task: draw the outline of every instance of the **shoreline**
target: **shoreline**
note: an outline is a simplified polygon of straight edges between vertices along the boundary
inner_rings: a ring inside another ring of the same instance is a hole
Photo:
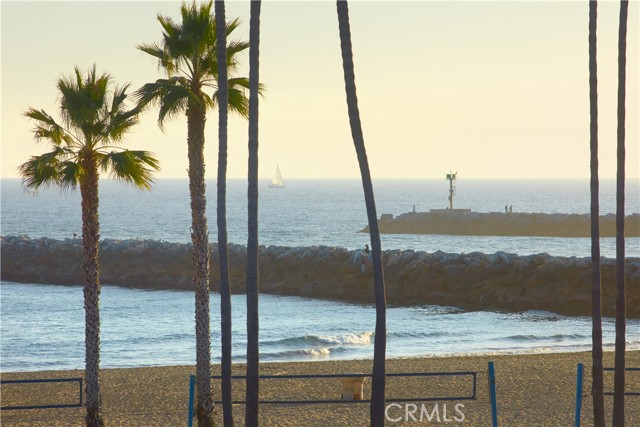
[[[471,353],[457,352],[391,356],[387,353],[386,361],[398,361],[418,359],[480,358],[533,356],[581,354],[590,352],[590,348],[573,348],[565,350],[555,350],[548,346],[543,350],[538,349],[524,350],[508,350],[482,351]],[[351,358],[335,356],[316,356],[303,359],[267,359],[261,356],[261,363],[277,365],[284,364],[303,364],[352,362],[357,363],[368,361],[369,357],[355,357]],[[64,372],[81,371],[83,368],[54,368],[47,369],[33,369],[21,370],[17,369],[5,370],[0,370],[3,375],[18,375],[42,372]],[[183,362],[178,363],[149,364],[130,366],[111,366],[103,363],[101,369],[115,370],[126,369],[139,369],[186,366]],[[614,343],[603,345],[603,354],[615,354]],[[640,352],[640,342],[632,347],[627,341],[626,349],[627,353],[634,352]],[[233,356],[233,365],[245,365],[246,361],[242,358]],[[220,365],[220,360],[214,360],[211,365]],[[629,340],[629,335],[627,331],[627,340]]]
[[[560,425],[573,425],[575,405],[576,363],[584,363],[583,425],[592,425],[592,403],[587,391],[591,381],[591,352],[544,354],[406,358],[387,360],[387,372],[477,372],[476,400],[463,400],[426,402],[430,413],[437,404],[442,418],[443,405],[449,402],[449,414],[453,414],[453,404],[464,404],[459,408],[465,417],[464,422],[396,422],[386,421],[388,426],[433,425],[490,425],[491,412],[487,384],[487,363],[493,360],[495,367],[499,424],[514,427],[556,427]],[[102,369],[101,373],[105,417],[109,425],[148,426],[186,425],[188,396],[188,378],[195,370],[193,366],[162,366],[158,367]],[[287,405],[261,405],[260,420],[262,425],[287,427],[322,426],[368,426],[368,404],[347,405],[341,404],[291,404]],[[332,379],[316,383],[311,380],[268,380],[261,382],[261,399],[339,399],[341,389],[337,380]],[[261,363],[260,370],[262,375],[370,373],[372,360],[329,361]],[[83,408],[1,411],[2,424],[19,427],[58,426],[81,426],[84,414]],[[394,377],[387,380],[387,398],[429,395],[438,397],[470,395],[470,381],[445,381],[427,379],[419,384],[406,377]],[[3,404],[28,404],[36,400],[74,399],[69,391],[50,389],[44,392],[32,388],[19,391],[8,387],[3,392]],[[41,371],[22,373],[2,373],[2,379],[83,377],[83,371]],[[640,406],[635,395],[626,399],[626,425],[637,425],[640,421]],[[627,377],[627,391],[640,392],[640,373],[628,372]],[[640,367],[640,351],[633,351],[626,354],[627,367]],[[239,426],[243,423],[244,405],[234,405],[234,417]],[[234,380],[234,396],[242,399],[244,384]],[[613,373],[605,372],[605,390],[612,390]],[[604,352],[605,367],[613,366],[613,352]],[[611,417],[612,397],[605,397],[607,420]],[[391,407],[388,414],[394,419],[403,414],[399,407]],[[234,364],[234,374],[244,375],[244,364]],[[365,398],[370,394],[370,382],[365,381]],[[221,425],[221,413],[218,405],[217,425]],[[214,374],[218,373],[219,365],[213,365]],[[214,383],[214,392],[219,392],[218,383]]]

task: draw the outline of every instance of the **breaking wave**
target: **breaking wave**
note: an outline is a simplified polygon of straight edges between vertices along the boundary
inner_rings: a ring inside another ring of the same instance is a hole
[[[312,346],[317,345],[367,345],[371,343],[374,335],[373,331],[347,334],[343,335],[307,335],[262,342],[261,346],[293,346],[308,345]]]
[[[351,333],[339,335],[306,335],[261,342],[261,356],[267,360],[293,360],[320,359],[334,357],[341,357],[338,355],[351,353],[359,348],[366,348],[371,345],[374,334],[372,331],[358,333]]]

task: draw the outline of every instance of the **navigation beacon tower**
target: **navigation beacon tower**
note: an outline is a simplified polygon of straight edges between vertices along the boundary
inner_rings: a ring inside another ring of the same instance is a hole
[[[455,193],[455,184],[456,178],[458,171],[455,172],[457,173],[451,173],[450,169],[450,173],[446,174],[446,178],[449,182],[450,186],[449,193],[450,193],[448,199],[450,203],[449,209],[453,210],[453,197]]]

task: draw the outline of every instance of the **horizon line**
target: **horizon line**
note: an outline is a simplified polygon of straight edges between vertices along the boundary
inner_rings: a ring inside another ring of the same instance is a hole
[[[539,180],[573,181],[580,180],[590,180],[590,177],[511,177],[507,178],[501,177],[471,177],[463,177],[461,180],[485,180],[500,181]],[[289,177],[286,181],[321,180],[327,181],[332,180],[361,180],[361,177]],[[380,180],[402,180],[406,181],[433,180],[447,180],[443,177],[372,177],[373,181]],[[154,178],[154,181],[169,180],[190,180],[185,176],[180,177],[165,176]],[[21,177],[10,176],[12,177],[0,177],[1,180],[21,180]],[[227,180],[247,180],[247,176],[239,177],[226,177]],[[640,181],[640,177],[636,176],[625,177],[625,182],[632,180],[636,180]],[[612,177],[599,177],[599,180],[609,181],[618,179],[614,176]],[[258,177],[259,180],[271,180],[271,177]],[[108,176],[103,179],[109,181],[118,181]],[[218,177],[205,177],[205,180],[216,180]]]

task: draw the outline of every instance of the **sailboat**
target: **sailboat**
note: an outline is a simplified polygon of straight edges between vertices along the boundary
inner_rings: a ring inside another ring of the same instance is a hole
[[[270,184],[269,187],[274,188],[283,188],[284,184],[282,176],[279,167],[279,165],[277,165],[276,169],[273,176]]]

